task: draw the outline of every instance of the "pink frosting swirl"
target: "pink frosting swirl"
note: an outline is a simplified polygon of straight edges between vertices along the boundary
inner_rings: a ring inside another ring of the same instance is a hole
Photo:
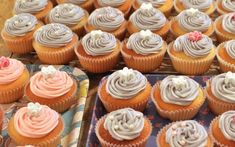
[[[9,64],[6,66],[1,66],[0,71],[0,84],[7,84],[12,82],[18,79],[22,74],[25,68],[24,64],[22,62],[15,59],[5,58],[9,60]]]
[[[59,123],[58,118],[59,120],[59,114],[55,111],[51,109],[47,106],[43,105],[41,105],[42,107],[41,112],[40,110],[39,115],[30,115],[29,113],[29,109],[26,107],[24,107],[18,110],[15,115],[14,118],[14,126],[17,132],[21,135],[25,137],[36,138],[40,138],[45,136],[51,132],[58,124]]]
[[[55,74],[54,75],[49,77],[45,77],[42,72],[39,72],[32,76],[30,80],[30,90],[31,90],[33,94],[37,95],[37,96],[49,99],[55,98],[63,95],[70,91],[70,90],[73,85],[73,81],[72,79],[66,72],[57,70]]]

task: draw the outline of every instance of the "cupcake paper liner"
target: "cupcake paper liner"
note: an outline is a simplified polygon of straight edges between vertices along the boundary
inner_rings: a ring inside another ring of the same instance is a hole
[[[183,73],[181,74],[192,75],[196,75],[205,73],[209,69],[211,64],[212,64],[213,60],[214,60],[215,54],[213,56],[206,58],[202,59],[190,60],[186,60],[179,58],[178,58],[171,54],[170,49],[171,49],[173,45],[173,41],[168,47],[167,51],[169,55],[173,65],[174,69],[178,72]]]
[[[16,129],[15,131],[13,119],[14,117],[11,118],[8,124],[8,133],[11,138],[16,144],[17,145],[29,145],[27,144],[43,147],[54,147],[58,145],[59,144],[60,144],[61,139],[61,135],[63,131],[64,127],[64,125],[62,117],[60,115],[59,120],[59,125],[63,126],[60,128],[54,128],[56,129],[60,129],[60,131],[54,136],[46,139],[48,140],[44,141],[43,141],[39,143],[29,142],[22,139],[18,138],[20,136],[16,135],[15,136]]]
[[[210,109],[214,114],[219,115],[227,111],[231,110],[235,110],[235,104],[231,103],[225,102],[220,101],[210,96],[207,91],[209,91],[206,89],[210,88],[208,86],[209,86],[209,82],[207,82],[207,87],[206,87],[204,91],[205,91],[208,103],[208,105]]]
[[[38,98],[36,99],[33,97],[28,96],[26,93],[26,89],[29,85],[29,81],[28,83],[25,87],[24,92],[25,93],[24,97],[30,101],[35,102],[39,102],[41,104],[49,106],[50,108],[60,113],[61,113],[68,109],[74,104],[76,104],[77,100],[76,96],[77,92],[77,84],[75,80],[73,80],[75,84],[75,88],[76,87],[73,92],[71,96],[58,101],[54,97],[54,103],[51,103],[51,104],[44,101],[42,97],[42,100],[38,100]],[[52,100],[53,100],[53,99],[49,99]]]
[[[62,48],[52,48],[45,51],[42,50],[43,46],[38,46],[36,42],[34,40],[33,42],[33,46],[35,50],[38,55],[38,59],[39,58],[41,62],[48,64],[58,64],[56,65],[62,64],[66,64],[72,60],[73,60],[75,56],[74,49],[77,45],[77,41],[78,39],[77,35],[74,34],[75,37],[73,39],[74,43],[66,46]]]
[[[156,107],[157,110],[161,117],[162,116],[163,118],[167,118],[171,120],[171,121],[175,121],[191,119],[197,114],[200,108],[203,104],[206,98],[205,97],[205,93],[203,98],[204,99],[200,104],[193,106],[195,107],[190,108],[180,109],[172,111],[164,110],[161,108],[160,107],[156,101],[154,97],[154,93],[156,88],[159,84],[160,83],[156,83],[152,89],[151,94],[151,98]]]
[[[149,136],[150,137],[152,130],[152,125],[150,121],[146,118],[145,118],[151,127],[151,129],[148,134],[147,134],[145,138],[144,138],[140,141],[135,143],[135,144],[122,145],[114,144],[110,142],[107,140],[106,140],[100,136],[99,131],[100,126],[102,125],[105,120],[105,118],[108,116],[106,115],[102,117],[101,117],[97,123],[95,128],[95,132],[98,139],[99,140],[102,147],[142,147],[146,146]]]
[[[223,43],[219,45],[216,50],[216,56],[218,60],[220,68],[221,71],[224,72],[229,72],[227,71],[235,72],[235,65],[226,61],[219,56],[218,52],[220,48],[224,46],[224,43]]]
[[[164,56],[166,52],[167,45],[165,42],[166,47],[159,52],[160,53],[148,55],[139,57],[138,56],[136,57],[132,55],[127,54],[125,51],[121,50],[122,55],[126,65],[130,68],[132,68],[141,72],[144,73],[153,71],[158,68],[161,64],[163,60]]]
[[[78,48],[74,50],[76,54],[82,67],[84,68],[88,71],[94,73],[103,73],[112,70],[116,65],[119,59],[120,51],[120,49],[118,49],[114,50],[113,52],[108,55],[107,55],[102,58],[95,58],[83,56],[80,52],[81,50],[85,50],[83,48],[79,47]],[[118,41],[120,45],[120,48],[122,47],[121,43]],[[80,42],[78,46],[83,46],[80,43],[82,42]]]

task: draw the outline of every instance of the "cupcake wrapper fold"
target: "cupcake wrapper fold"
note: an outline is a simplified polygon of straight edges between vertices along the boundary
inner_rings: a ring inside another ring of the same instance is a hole
[[[0,94],[0,104],[5,104],[14,102],[21,98],[22,98],[22,97],[24,94],[24,85],[19,85],[19,86],[13,89],[10,89],[6,91],[1,91]]]
[[[141,141],[131,144],[122,145],[114,144],[112,143],[107,140],[106,140],[100,136],[99,131],[100,126],[102,125],[105,120],[105,118],[108,116],[106,115],[101,118],[99,120],[96,125],[95,129],[96,135],[98,139],[99,140],[102,147],[118,147],[116,146],[121,147],[142,147],[146,146],[149,136],[150,137],[152,130],[152,125],[150,121],[146,118],[145,118],[148,122],[151,127],[151,129],[148,134],[147,134],[145,138],[144,137]]]

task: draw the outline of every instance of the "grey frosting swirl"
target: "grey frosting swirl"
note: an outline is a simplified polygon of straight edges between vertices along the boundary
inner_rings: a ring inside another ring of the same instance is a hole
[[[228,72],[216,76],[212,78],[211,83],[211,90],[213,95],[217,98],[223,101],[231,103],[235,103],[235,98],[234,100],[235,94],[235,73]]]
[[[110,33],[99,31],[92,31],[84,36],[81,43],[82,43],[84,49],[87,54],[90,55],[94,56],[105,55],[111,53],[117,45],[117,41],[114,35]]]
[[[235,10],[235,1],[233,0],[219,0],[221,3],[222,7],[226,10],[230,12],[234,12]]]
[[[52,23],[59,23],[64,24],[69,26],[78,24],[85,15],[85,13],[83,9],[78,6],[73,4],[69,4],[65,3],[66,4],[61,4],[53,8],[50,12],[48,16],[49,22]]]
[[[126,0],[97,0],[98,4],[103,7],[107,6],[116,7],[120,6],[124,4]]]
[[[104,7],[102,8],[96,9],[96,10],[92,12],[90,16],[89,15],[88,23],[97,29],[107,31],[113,31],[118,29],[122,24],[125,20],[124,15],[121,11],[115,8],[109,7]]]
[[[131,15],[129,21],[130,19],[131,23],[139,29],[142,30],[144,30],[148,29],[153,31],[154,30],[158,30],[162,28],[164,26],[166,22],[166,18],[162,12],[152,7],[152,5],[149,9],[147,5],[146,9],[145,7],[146,3],[142,4],[140,8],[138,9]]]
[[[231,41],[227,41],[225,44],[225,48],[229,56],[233,59],[235,59],[235,40],[229,40]]]
[[[72,31],[66,26],[62,24],[56,23],[50,23],[52,24],[48,24],[44,26],[43,26],[34,33],[34,38],[36,42],[43,46],[55,48],[62,47],[60,46],[65,46],[70,42],[71,42],[73,35]]]
[[[120,109],[112,112],[108,114],[106,118],[104,123],[104,127],[114,139],[121,141],[126,140],[132,140],[138,137],[141,133],[144,127],[144,118],[143,113],[136,111],[130,108],[123,108],[125,109]]]
[[[130,36],[128,40],[127,45],[126,43],[128,49],[132,49],[135,53],[143,55],[147,55],[157,53],[161,51],[163,44],[164,43],[162,39],[159,35],[155,34],[148,30],[146,31],[141,30],[143,31],[136,33],[135,33]]]
[[[208,55],[213,47],[213,43],[211,39],[207,36],[202,34],[202,39],[201,39],[198,41],[190,41],[188,37],[189,33],[184,35],[183,35],[177,38],[174,43],[173,46],[175,51],[182,51],[188,56],[189,56],[193,58],[197,58],[202,57]]]
[[[140,92],[145,89],[146,85],[147,85],[147,81],[146,77],[136,70],[129,69],[126,67],[122,70],[120,70],[115,72],[108,77],[106,86],[106,90],[113,98],[120,99],[129,99],[134,97]]]
[[[28,13],[23,13],[16,15],[9,19],[5,22],[4,29],[9,35],[16,36],[23,36],[27,33],[33,30],[34,30],[35,27],[38,22],[35,16],[32,15]]]
[[[137,3],[140,5],[144,3],[150,3],[156,8],[158,8],[165,4],[166,0],[137,0]]]
[[[67,0],[67,2],[80,5],[81,4],[85,3],[85,2],[89,0]]]
[[[186,76],[168,76],[162,80],[160,86],[161,92],[161,96],[162,100],[166,103],[175,104],[184,106],[189,105],[195,100],[199,93],[199,84],[192,79]]]
[[[166,141],[170,146],[171,147],[206,147],[207,145],[208,134],[207,133],[204,127],[196,121],[194,120],[185,120],[187,121],[182,121],[173,123],[170,127],[166,132]]]
[[[207,31],[210,26],[211,26],[212,22],[209,16],[206,14],[195,9],[189,9],[181,12],[176,18],[179,25],[182,29],[188,32],[193,31],[198,31],[203,32]]]
[[[23,13],[31,13],[33,14],[38,12],[44,9],[48,3],[47,0],[16,0],[14,7],[14,11],[16,14]]]
[[[219,127],[225,138],[229,140],[235,141],[235,111],[233,110],[229,111],[228,111],[222,114],[219,119]]]
[[[213,2],[213,0],[180,0],[183,5],[186,9],[193,8],[197,9],[202,11],[210,8],[210,7]]]
[[[223,14],[222,23],[222,27],[225,31],[230,33],[235,34],[235,22],[234,13],[229,13],[224,15]]]

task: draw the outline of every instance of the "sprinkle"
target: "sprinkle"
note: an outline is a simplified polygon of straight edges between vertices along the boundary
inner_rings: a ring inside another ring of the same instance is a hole
[[[194,136],[195,138],[199,138],[199,134],[197,133],[195,133]]]
[[[172,85],[178,90],[182,90],[185,86],[186,88],[187,83],[186,79],[182,76],[177,76],[179,77],[172,78]]]
[[[96,39],[101,37],[103,33],[101,30],[94,30],[90,32],[90,33],[92,39]]]
[[[189,16],[195,16],[196,13],[197,15],[198,9],[190,8],[191,9],[187,9],[186,12]]]
[[[27,111],[28,115],[33,116],[39,116],[40,113],[42,109],[42,106],[38,103],[33,103],[31,102],[27,104],[28,113]]]
[[[117,126],[116,124],[114,127],[115,130],[118,130],[119,128],[118,124]]]
[[[140,36],[144,39],[149,39],[153,33],[149,30],[141,30],[140,32]]]
[[[55,66],[51,66],[51,65],[47,67],[42,67],[41,70],[42,74],[44,77],[45,78],[53,77],[56,73],[58,71],[53,67]]]
[[[176,130],[177,129],[177,125],[175,124],[173,124],[172,127],[173,130]]]
[[[229,72],[226,73],[224,81],[225,83],[225,85],[229,86],[229,84],[231,84],[235,85],[235,73],[233,73],[229,71]]]
[[[181,125],[181,127],[186,127],[186,123],[184,122],[182,122]]]
[[[114,120],[114,116],[112,115],[108,117],[110,118],[109,119],[112,121]]]
[[[140,8],[140,9],[145,10],[149,10],[153,8],[152,4],[150,3],[143,3]]]
[[[190,32],[188,35],[188,39],[191,41],[196,41],[196,42],[201,40],[202,38],[202,33],[197,31],[193,31],[195,32]]]
[[[129,126],[130,129],[134,129],[134,125],[132,124],[130,125]]]

